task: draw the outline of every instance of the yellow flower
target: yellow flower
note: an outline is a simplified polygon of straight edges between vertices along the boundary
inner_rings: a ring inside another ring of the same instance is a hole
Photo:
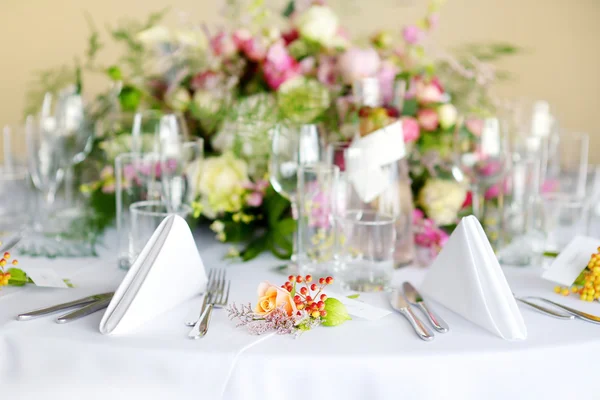
[[[464,186],[454,181],[439,179],[429,179],[419,193],[418,202],[424,210],[429,218],[431,218],[438,226],[448,225],[456,222],[458,213],[463,205],[467,192]]]

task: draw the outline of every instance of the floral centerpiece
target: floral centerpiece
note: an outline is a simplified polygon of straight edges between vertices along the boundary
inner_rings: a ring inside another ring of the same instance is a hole
[[[85,62],[78,64],[74,72],[64,68],[43,75],[39,87],[30,93],[30,103],[36,106],[43,91],[55,89],[74,76],[81,78],[82,73],[102,73],[112,81],[111,90],[96,97],[90,105],[91,117],[101,122],[117,111],[123,113],[148,108],[180,113],[185,116],[190,134],[204,137],[207,157],[196,186],[195,217],[208,223],[219,241],[245,243],[241,250],[233,248],[229,255],[248,260],[268,249],[280,258],[289,258],[292,250],[291,234],[296,227],[289,214],[289,203],[275,192],[268,183],[269,129],[278,123],[320,123],[327,127],[331,140],[350,140],[356,130],[356,115],[351,87],[355,80],[366,77],[378,77],[385,104],[395,104],[394,116],[402,120],[405,141],[409,147],[414,199],[424,218],[431,218],[435,226],[454,227],[462,208],[469,203],[463,183],[449,180],[452,135],[461,110],[490,107],[489,88],[497,76],[484,62],[515,51],[513,47],[504,45],[476,46],[456,59],[432,49],[428,37],[438,24],[442,0],[432,0],[424,18],[396,33],[378,32],[371,37],[367,46],[360,46],[350,38],[333,9],[323,1],[291,1],[282,13],[275,12],[262,1],[252,1],[244,10],[230,6],[228,15],[245,15],[233,28],[211,31],[205,25],[170,30],[159,24],[164,13],[152,14],[147,21],[122,23],[109,31],[113,40],[125,46],[123,55],[112,64],[100,65],[97,55],[103,44],[93,24]],[[103,229],[114,217],[114,156],[129,149],[126,125],[114,129],[99,130],[92,152],[80,168],[95,171],[95,178],[82,186],[94,211],[93,225]],[[406,88],[400,99],[394,97],[399,83]],[[77,86],[85,88],[80,78]]]

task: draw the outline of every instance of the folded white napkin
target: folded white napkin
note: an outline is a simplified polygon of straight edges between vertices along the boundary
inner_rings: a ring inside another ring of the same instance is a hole
[[[199,294],[205,290],[207,279],[204,267],[188,225],[184,219],[176,215],[172,215],[165,218],[156,230],[130,269],[113,297],[102,319],[99,327],[102,334],[123,334],[135,329],[146,322]]]
[[[459,224],[431,266],[421,287],[421,291],[430,298],[474,323],[508,340],[522,340],[527,338],[527,330],[521,314],[496,257],[479,221],[473,216],[466,216]]]

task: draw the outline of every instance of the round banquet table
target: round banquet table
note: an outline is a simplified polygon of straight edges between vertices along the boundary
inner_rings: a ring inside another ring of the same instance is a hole
[[[100,312],[68,324],[58,325],[51,316],[24,322],[15,321],[15,316],[20,313],[116,289],[126,272],[117,269],[114,253],[108,245],[97,259],[20,259],[20,265],[31,268],[50,266],[77,286],[72,289],[57,289],[28,286],[22,288],[4,287],[0,292],[0,399],[187,399],[345,399],[457,399],[461,400],[552,399],[568,398],[596,378],[595,356],[600,354],[600,326],[578,320],[564,321],[545,316],[523,305],[519,305],[528,329],[527,341],[508,342],[471,323],[438,304],[431,302],[431,306],[447,321],[451,329],[448,334],[437,334],[433,342],[421,342],[402,315],[393,313],[375,321],[354,319],[336,328],[319,327],[298,337],[274,335],[253,336],[227,319],[226,310],[215,310],[207,337],[199,340],[187,339],[189,328],[182,324],[188,314],[200,308],[200,298],[193,299],[160,316],[128,335],[104,336],[99,333]],[[241,303],[256,302],[256,286],[262,279],[282,284],[286,278],[273,269],[282,262],[266,255],[247,263],[232,263],[222,260],[227,248],[207,235],[198,235],[197,243],[206,268],[224,267],[232,281],[230,301]],[[584,303],[572,297],[560,298],[552,291],[554,285],[541,279],[541,268],[503,267],[512,291],[520,295],[542,295],[591,313],[600,314],[599,303]],[[394,284],[409,280],[418,287],[427,269],[408,267],[395,272]],[[360,300],[390,310],[384,293],[361,294]],[[173,274],[177,274],[177,265],[173,265]],[[457,286],[446,290],[463,290]]]

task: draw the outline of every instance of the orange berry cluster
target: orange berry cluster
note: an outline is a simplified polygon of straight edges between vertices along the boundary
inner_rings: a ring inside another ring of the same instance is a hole
[[[310,275],[303,276],[299,275],[298,276],[290,275],[286,283],[281,287],[291,293],[296,289],[293,300],[298,310],[305,310],[313,318],[318,318],[327,316],[327,313],[325,309],[325,300],[327,299],[327,295],[322,292],[325,286],[332,284],[334,281],[333,277],[329,276],[325,278],[319,278],[318,283],[312,283],[313,277]],[[305,285],[298,288],[298,286],[303,284]]]
[[[4,268],[7,264],[9,259],[10,259],[11,255],[9,252],[5,252],[3,256],[4,257],[0,259],[0,286],[4,286],[8,285],[8,283],[11,277],[10,273],[5,271]],[[15,259],[12,260],[12,265],[17,265],[18,261]],[[0,245],[2,244],[0,241]]]
[[[578,279],[579,282],[582,282],[582,285],[574,285],[570,288],[566,287],[556,286],[554,291],[564,296],[567,296],[571,293],[578,294],[581,300],[589,302],[600,299],[600,246],[597,253],[592,254],[592,255],[586,269],[584,271],[581,276],[582,280]]]

